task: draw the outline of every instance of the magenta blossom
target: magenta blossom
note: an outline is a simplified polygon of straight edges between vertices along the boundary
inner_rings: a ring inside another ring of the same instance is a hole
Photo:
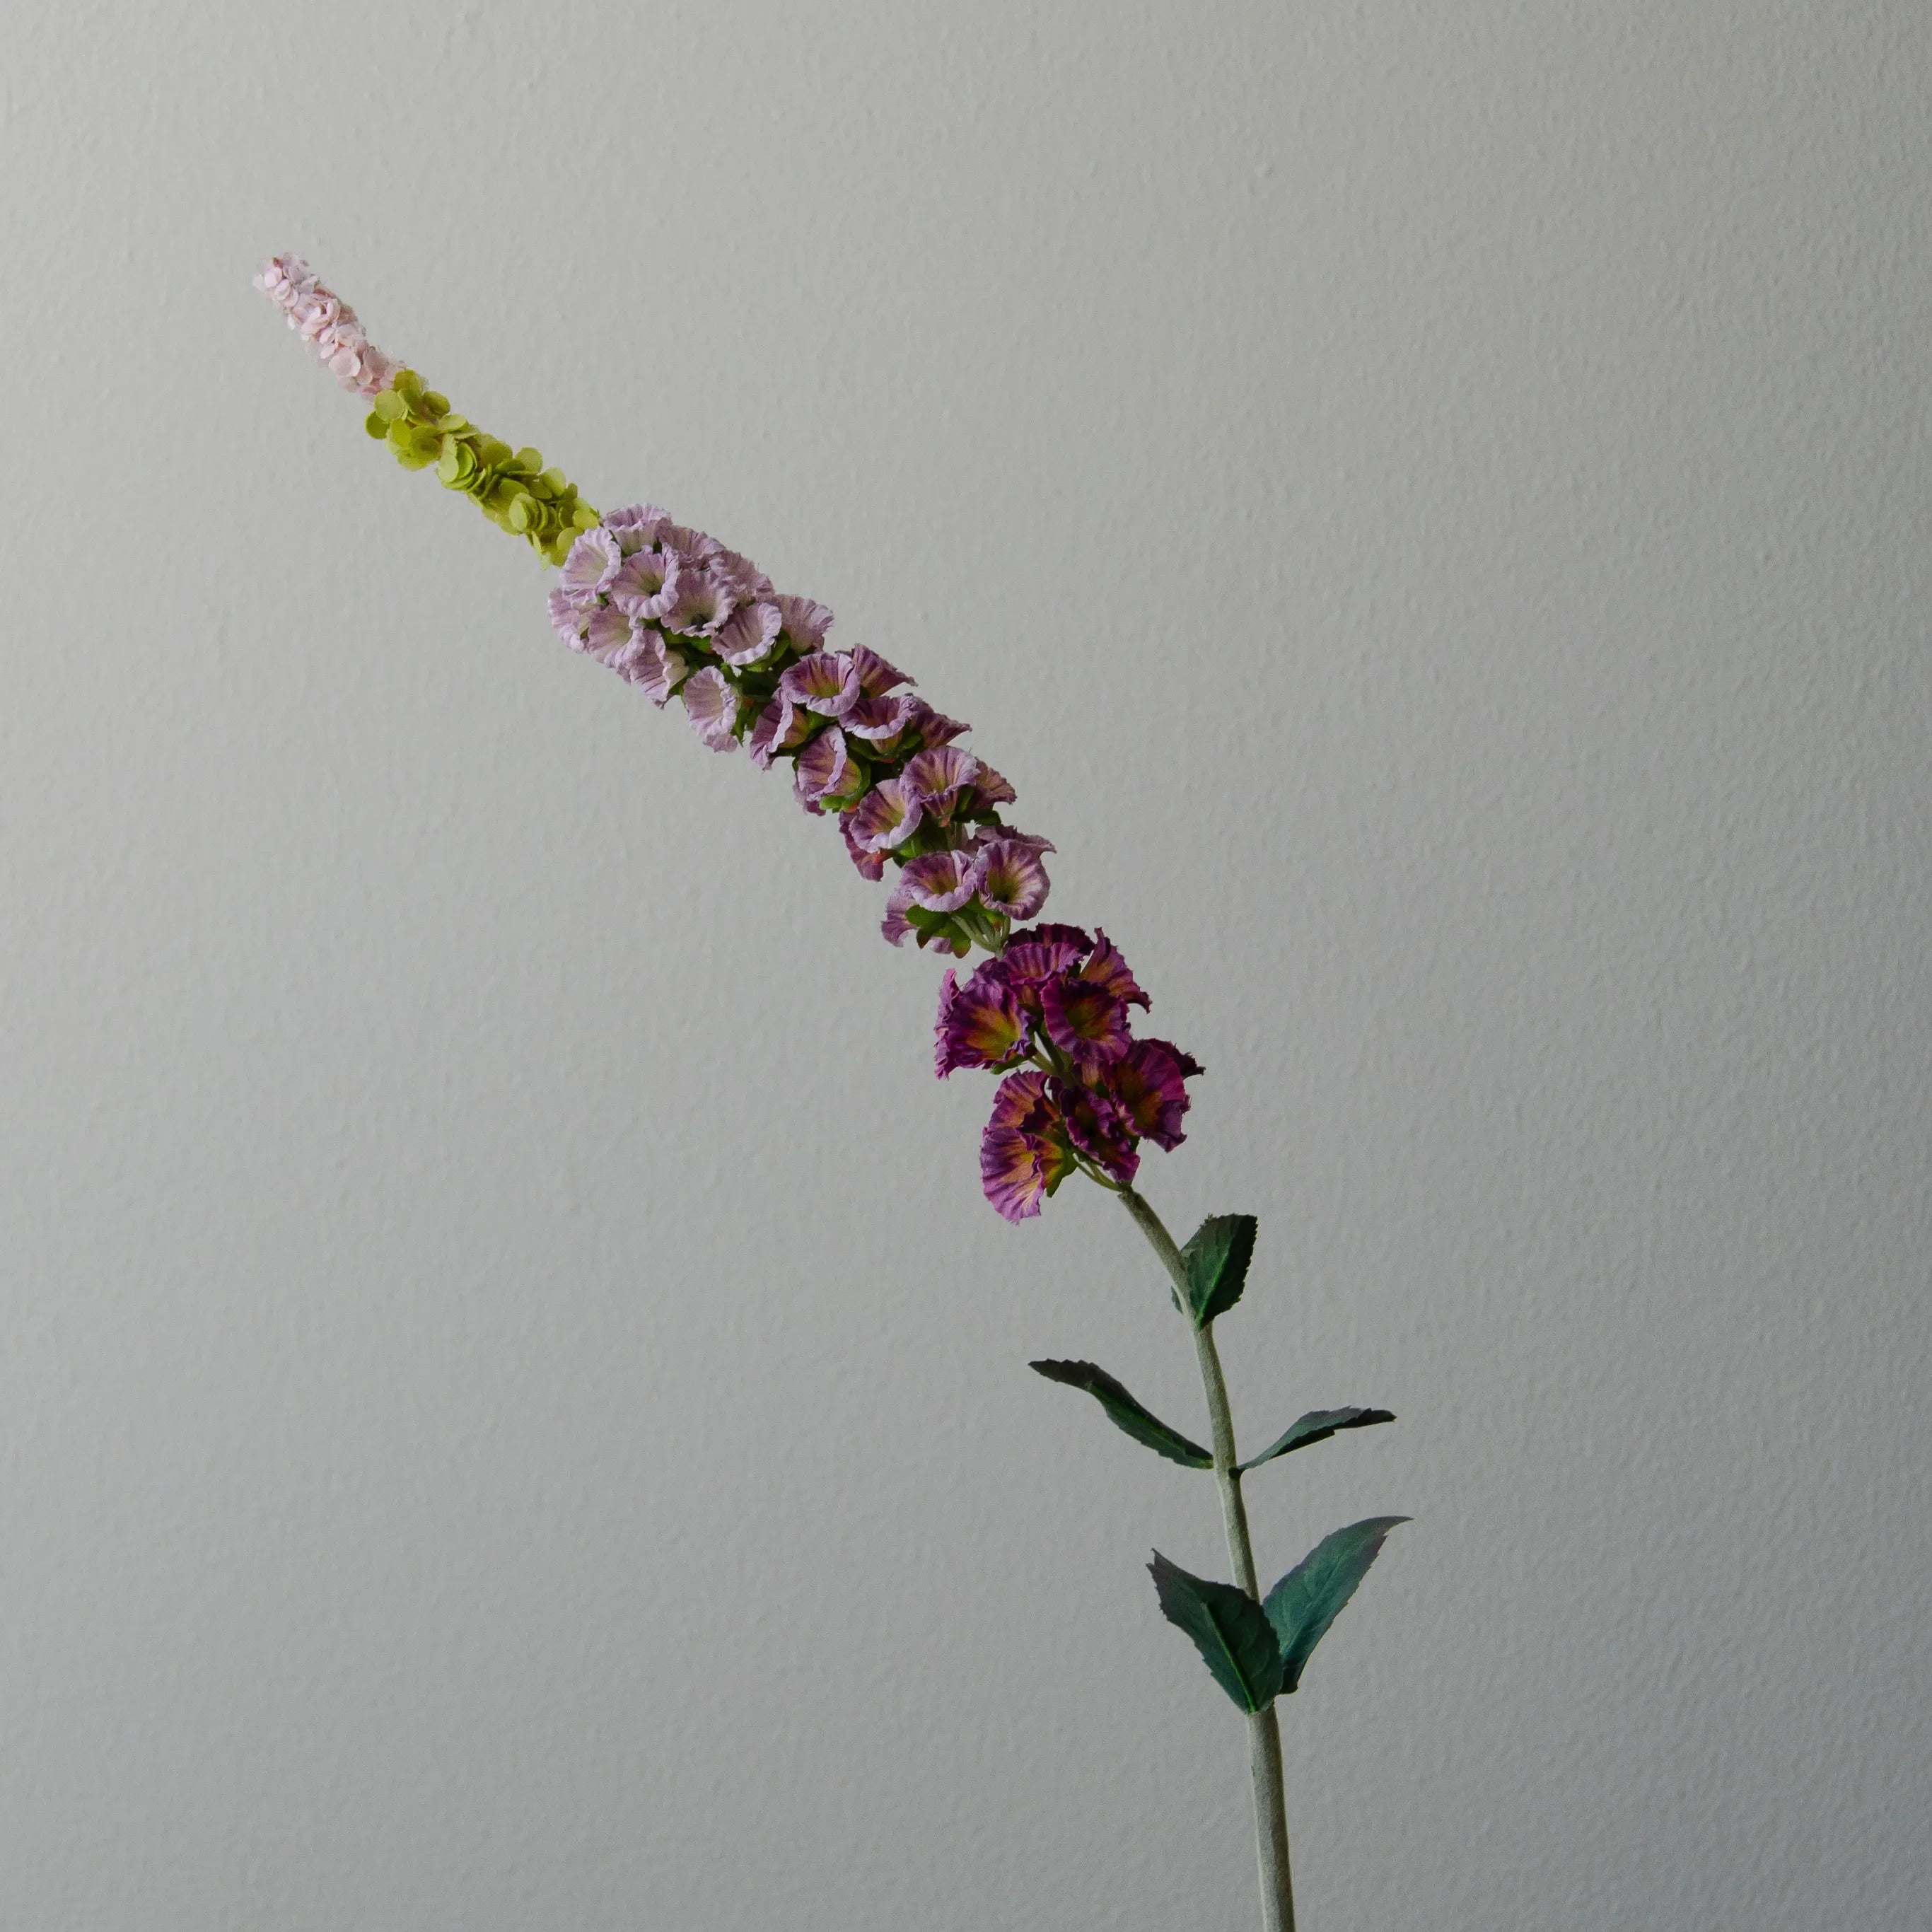
[[[949,972],[942,986],[935,1030],[935,1070],[941,1077],[969,1066],[1003,1072],[1031,1062],[1030,1073],[1015,1073],[1003,1084],[982,1143],[982,1184],[992,1203],[1010,1220],[1034,1214],[1064,1172],[1078,1168],[1110,1186],[1129,1184],[1138,1173],[1142,1140],[1171,1150],[1181,1141],[1188,1099],[1185,1082],[1202,1070],[1170,1042],[1132,1039],[1130,1009],[1149,1004],[1120,953],[1106,937],[1064,926],[1042,926],[1015,934],[1000,956],[983,963],[962,982]],[[909,894],[899,903],[902,917],[909,916],[914,902]]]
[[[1036,1071],[1012,1075],[1004,1082],[997,1094],[992,1118],[982,1136],[981,1154],[982,1187],[989,1201],[1008,1221],[1016,1222],[1039,1214],[1042,1202],[1077,1166],[1059,1110],[1046,1096],[1047,1076]]]

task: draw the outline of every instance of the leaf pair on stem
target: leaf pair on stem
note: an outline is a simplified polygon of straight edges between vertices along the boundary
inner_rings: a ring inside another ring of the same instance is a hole
[[[1197,1577],[1156,1552],[1150,1567],[1162,1612],[1194,1641],[1214,1679],[1243,1711],[1256,1714],[1297,1688],[1310,1657],[1375,1560],[1390,1530],[1408,1518],[1388,1516],[1368,1519],[1328,1535],[1259,1601],[1238,1586]],[[1258,1223],[1250,1215],[1210,1216],[1179,1252],[1173,1298],[1212,1358],[1210,1324],[1240,1302],[1255,1247]],[[1216,1469],[1214,1454],[1153,1414],[1114,1376],[1090,1361],[1042,1360],[1029,1364],[1045,1378],[1088,1392],[1122,1432],[1168,1460],[1190,1468]],[[1394,1420],[1388,1410],[1354,1407],[1304,1413],[1259,1454],[1216,1471],[1235,1497],[1244,1562],[1246,1535],[1238,1497],[1241,1477],[1264,1463],[1342,1432]],[[1232,1442],[1232,1430],[1222,1430],[1216,1438]]]

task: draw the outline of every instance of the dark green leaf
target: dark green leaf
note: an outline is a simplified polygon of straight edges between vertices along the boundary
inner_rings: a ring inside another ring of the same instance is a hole
[[[1392,1412],[1367,1408],[1349,1408],[1334,1411],[1310,1412],[1302,1416],[1264,1451],[1238,1466],[1244,1473],[1273,1459],[1326,1439],[1340,1431],[1393,1421],[1396,1418]]]
[[[1085,1390],[1097,1400],[1109,1418],[1127,1435],[1171,1460],[1190,1468],[1208,1468],[1212,1466],[1212,1454],[1153,1415],[1116,1379],[1092,1363],[1048,1360],[1030,1362],[1030,1367],[1050,1380]]]
[[[1375,1560],[1390,1530],[1410,1518],[1393,1516],[1366,1520],[1334,1532],[1324,1539],[1269,1592],[1262,1606],[1280,1645],[1282,1691],[1295,1690],[1308,1658]]]
[[[1150,1567],[1163,1614],[1192,1640],[1216,1681],[1240,1708],[1251,1714],[1264,1709],[1282,1686],[1282,1663],[1275,1634],[1263,1611],[1245,1592],[1233,1586],[1196,1577],[1156,1552]]]
[[[1228,1215],[1208,1217],[1181,1250],[1187,1271],[1190,1307],[1196,1326],[1203,1328],[1232,1307],[1240,1298],[1255,1244],[1258,1223],[1252,1215]]]

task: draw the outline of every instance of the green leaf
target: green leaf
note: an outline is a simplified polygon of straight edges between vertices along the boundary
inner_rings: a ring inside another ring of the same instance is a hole
[[[1283,1665],[1274,1633],[1262,1609],[1244,1592],[1231,1585],[1198,1578],[1174,1564],[1156,1550],[1150,1567],[1162,1613],[1192,1639],[1216,1681],[1240,1708],[1251,1714],[1264,1709],[1281,1690]]]
[[[1396,1419],[1392,1412],[1375,1408],[1351,1408],[1332,1411],[1307,1412],[1264,1451],[1238,1466],[1244,1474],[1278,1456],[1328,1438],[1340,1431],[1390,1422]]]
[[[1180,1251],[1186,1266],[1191,1311],[1197,1328],[1203,1328],[1232,1307],[1240,1300],[1254,1250],[1258,1223],[1252,1215],[1212,1216],[1204,1221]]]
[[[1211,1454],[1171,1427],[1146,1409],[1119,1382],[1094,1364],[1086,1361],[1034,1360],[1028,1366],[1048,1379],[1084,1390],[1096,1397],[1110,1420],[1127,1435],[1168,1460],[1190,1468],[1211,1468]]]
[[[1411,1519],[1390,1516],[1366,1520],[1334,1532],[1326,1538],[1269,1592],[1262,1606],[1280,1643],[1282,1691],[1289,1694],[1296,1689],[1309,1658],[1375,1560],[1391,1528]]]

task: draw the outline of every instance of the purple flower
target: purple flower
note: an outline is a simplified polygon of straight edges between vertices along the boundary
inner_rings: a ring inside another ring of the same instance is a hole
[[[914,699],[907,728],[916,734],[923,748],[930,748],[948,744],[970,729],[969,725],[940,713],[922,700]]]
[[[908,904],[933,912],[946,914],[961,908],[973,897],[974,885],[970,857],[955,849],[931,853],[908,862],[902,875],[902,883],[908,890]]]
[[[752,762],[760,770],[768,769],[778,754],[801,745],[818,722],[808,713],[796,710],[789,699],[774,696],[760,712],[746,744]]]
[[[1081,968],[1081,977],[1105,986],[1122,1001],[1148,1009],[1151,1003],[1135,980],[1122,955],[1102,931],[1098,931],[1092,955]]]
[[[879,656],[864,646],[854,646],[849,656],[858,675],[862,692],[867,697],[880,698],[902,684],[910,684],[914,682]]]
[[[1131,1125],[1120,1107],[1105,1091],[1057,1079],[1049,1082],[1048,1091],[1058,1107],[1071,1143],[1118,1182],[1130,1183],[1138,1170],[1139,1156]]]
[[[682,653],[670,647],[656,632],[640,628],[634,636],[632,649],[616,668],[628,681],[639,687],[661,710],[689,671],[689,664]]]
[[[846,730],[882,747],[896,739],[913,715],[913,708],[918,701],[906,694],[898,693],[890,695],[861,695],[840,721]]]
[[[856,812],[849,810],[840,815],[839,823],[846,849],[855,867],[862,877],[875,882],[884,876],[886,860],[884,852],[867,849],[856,843],[853,829]]]
[[[614,604],[600,604],[590,612],[584,635],[584,650],[606,664],[615,666],[632,653],[634,635],[633,620],[626,613]]]
[[[894,778],[884,781],[867,794],[848,819],[848,842],[868,853],[881,854],[900,844],[919,829],[923,811],[918,800],[907,797],[902,781]]]
[[[812,655],[793,664],[782,675],[778,694],[797,706],[824,716],[842,718],[861,695],[858,670],[848,656],[821,652]]]
[[[1068,973],[1045,981],[1040,994],[1042,1017],[1047,1036],[1084,1074],[1094,1075],[1106,1065],[1123,1057],[1132,1042],[1126,1003],[1106,987]]]
[[[997,838],[980,848],[975,862],[976,891],[989,909],[1015,920],[1026,920],[1036,915],[1048,896],[1049,884],[1038,850],[1046,842]]]
[[[716,636],[732,612],[734,603],[729,589],[704,568],[686,568],[686,559],[680,551],[675,602],[662,618],[664,629],[687,636],[704,638]]]
[[[1134,1132],[1171,1151],[1185,1138],[1180,1124],[1190,1102],[1184,1082],[1203,1070],[1196,1061],[1165,1040],[1136,1041],[1126,1055],[1108,1071],[1108,1087]]]
[[[1046,1095],[1046,1077],[1036,1071],[1011,1075],[1001,1083],[981,1145],[982,1186],[987,1198],[1004,1217],[1014,1223],[1038,1214],[1042,1202],[1076,1166],[1058,1111]]]
[[[776,602],[763,598],[739,604],[716,634],[716,646],[721,658],[735,667],[748,667],[767,656],[778,641],[782,616]]]
[[[942,984],[936,1028],[935,1067],[939,1078],[962,1067],[982,1066],[998,1070],[1010,1065],[1024,1052],[1028,1032],[1026,1016],[995,960],[983,963],[963,984],[956,984],[954,974],[948,970]]]
[[[627,554],[610,586],[609,594],[614,604],[628,614],[646,621],[662,619],[676,606],[681,566],[676,553],[646,547]],[[624,532],[615,533],[621,547]]]
[[[699,670],[684,684],[682,694],[689,723],[700,741],[715,752],[726,752],[736,748],[735,730],[739,710],[738,694],[720,668],[713,665]]]
[[[617,538],[601,526],[585,530],[573,543],[561,569],[561,585],[566,594],[580,602],[587,603],[610,589],[624,561]]]
[[[832,611],[812,599],[794,596],[778,596],[776,599],[782,619],[782,637],[791,650],[801,656],[819,652],[834,620]]]
[[[1024,930],[1010,937],[1000,957],[1015,986],[1036,1010],[1040,988],[1048,980],[1077,966],[1092,947],[1093,940],[1079,928],[1049,924]]]
[[[707,559],[709,572],[740,601],[770,598],[774,594],[772,582],[747,558],[721,545],[714,548]]]
[[[641,549],[658,547],[663,532],[672,526],[668,513],[652,506],[632,506],[614,511],[603,518],[602,525],[616,538],[622,553],[627,558]]]
[[[853,803],[866,783],[864,771],[852,759],[842,731],[835,724],[821,731],[800,750],[794,761],[794,791],[800,802],[814,814],[822,813],[828,805],[838,806]]]
[[[572,650],[580,652],[586,649],[584,632],[593,608],[578,602],[560,586],[548,592],[548,605],[550,621],[559,637]]]

